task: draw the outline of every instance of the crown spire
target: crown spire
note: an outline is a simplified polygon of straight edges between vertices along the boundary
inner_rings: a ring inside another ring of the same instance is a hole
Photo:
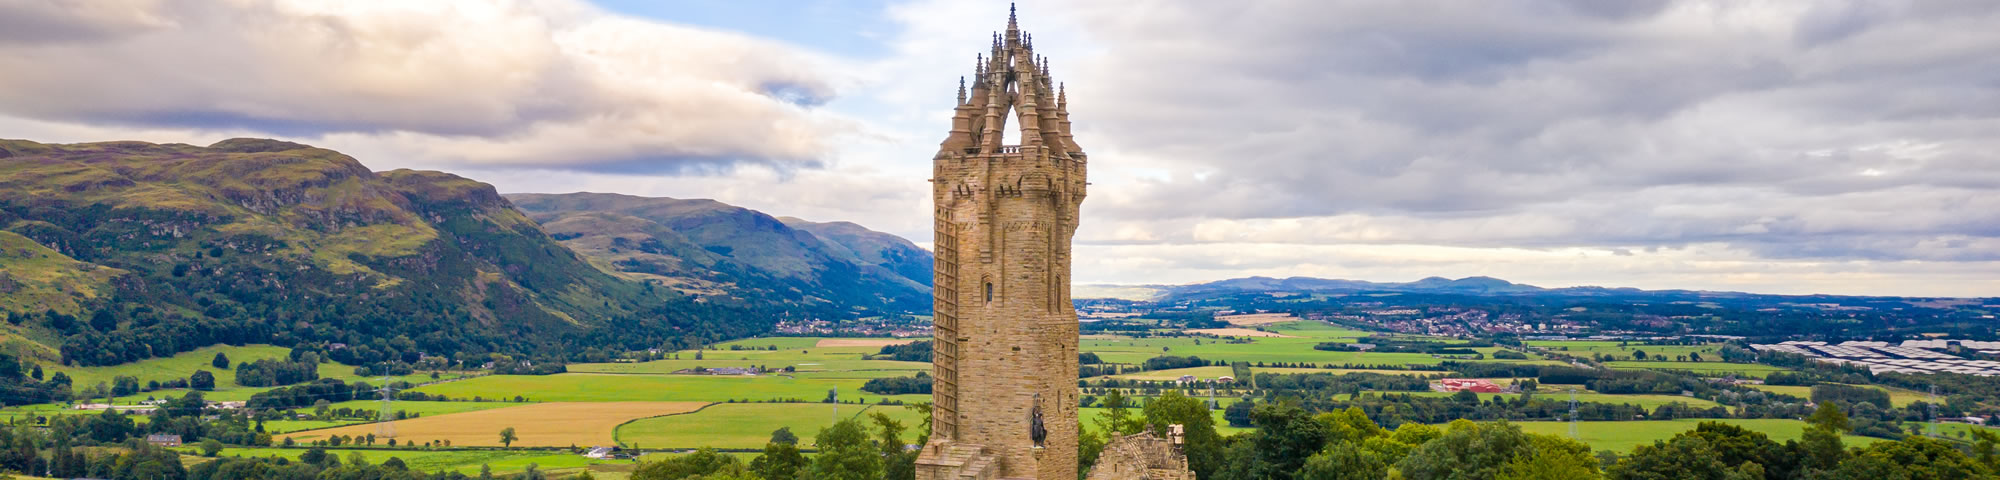
[[[1018,27],[1016,17],[1016,8],[1015,4],[1010,2],[1008,25],[1008,29],[1009,33],[1018,31]]]

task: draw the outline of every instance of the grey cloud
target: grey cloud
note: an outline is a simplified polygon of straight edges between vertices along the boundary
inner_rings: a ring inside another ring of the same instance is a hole
[[[1189,225],[1205,219],[1269,220],[1366,219],[1348,228],[1394,225],[1381,236],[1346,241],[1495,246],[1608,246],[1629,249],[1717,242],[1775,257],[1977,261],[1998,257],[1992,199],[2000,193],[2000,55],[2000,8],[1991,2],[1517,2],[1261,2],[1252,7],[1214,2],[1155,4],[1143,14],[1120,18],[1122,8],[1079,6],[1104,55],[1079,62],[1071,88],[1074,117],[1107,168],[1148,167],[1175,173],[1125,182],[1119,192],[1094,196],[1093,212],[1154,225],[1161,238],[1184,238]],[[1330,242],[1327,231],[1295,238],[1257,229],[1231,241]],[[1549,218],[1517,227],[1489,224],[1495,219]],[[1105,150],[1148,159],[1147,165],[1125,164]]]

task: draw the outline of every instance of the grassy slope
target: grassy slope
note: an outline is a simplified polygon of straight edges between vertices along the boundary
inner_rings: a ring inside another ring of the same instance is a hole
[[[639,285],[609,277],[562,248],[485,184],[443,173],[402,170],[376,173],[340,152],[269,140],[233,139],[208,147],[130,142],[55,145],[0,139],[0,143],[15,156],[0,164],[0,203],[14,209],[0,214],[0,229],[66,242],[57,249],[88,252],[92,262],[130,270],[134,298],[116,300],[199,316],[190,299],[208,293],[164,273],[176,265],[250,270],[291,288],[289,295],[332,296],[337,302],[368,295],[385,303],[428,294],[455,298],[477,321],[408,327],[505,330],[511,322],[532,323],[547,330],[633,312],[641,302]],[[0,232],[0,270],[27,280],[0,281],[0,310],[81,309],[103,294],[102,277],[117,271],[64,262],[23,244],[22,236]],[[3,337],[54,344],[53,337],[10,332]],[[228,253],[218,260],[201,254],[216,244]],[[400,295],[372,295],[379,290],[414,286]],[[36,212],[81,212],[71,219]],[[268,296],[270,302],[297,301]]]
[[[80,312],[82,305],[79,301],[96,299],[110,293],[109,281],[125,271],[79,261],[13,232],[0,231],[0,266],[5,266],[0,271],[0,312],[18,312],[39,313],[47,309],[73,315]]]

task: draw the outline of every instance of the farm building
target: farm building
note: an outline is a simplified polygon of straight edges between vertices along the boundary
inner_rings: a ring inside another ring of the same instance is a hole
[[[1503,388],[1489,380],[1481,379],[1442,379],[1431,385],[1434,391],[1448,392],[1469,391],[1479,393],[1501,393]]]
[[[145,441],[150,444],[163,447],[179,447],[182,443],[182,438],[180,435],[166,434],[150,434],[145,437]]]

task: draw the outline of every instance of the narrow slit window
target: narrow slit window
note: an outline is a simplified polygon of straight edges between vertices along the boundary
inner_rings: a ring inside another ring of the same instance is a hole
[[[984,284],[984,294],[985,302],[989,303],[993,301],[994,288],[992,283],[988,282]]]

